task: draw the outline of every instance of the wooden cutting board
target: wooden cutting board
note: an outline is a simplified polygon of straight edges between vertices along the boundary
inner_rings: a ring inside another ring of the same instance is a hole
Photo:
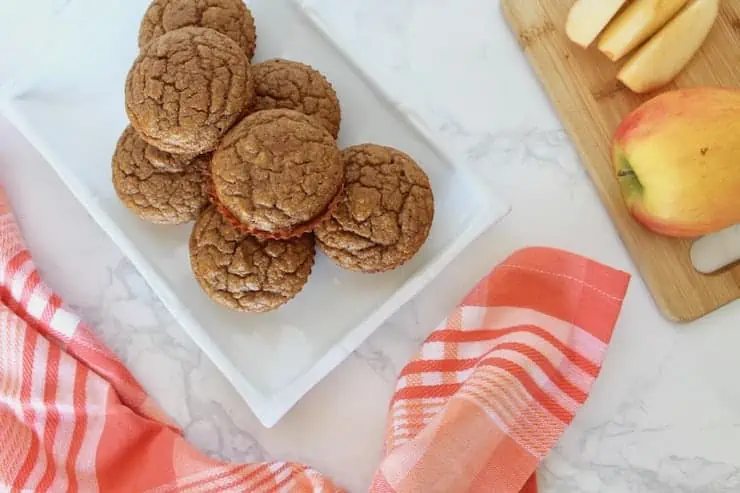
[[[649,232],[632,219],[625,206],[610,163],[610,140],[621,120],[642,102],[654,95],[637,96],[615,80],[619,66],[610,61],[593,47],[586,51],[566,39],[564,28],[568,12],[575,0],[501,0],[504,13],[521,46],[555,107],[619,232],[656,302],[667,318],[680,322],[693,321],[740,297],[740,264],[711,275],[702,275],[695,270],[690,259],[691,241],[670,239]],[[724,0],[721,17],[701,51],[677,80],[663,90],[704,85],[717,85],[740,88],[740,0]]]

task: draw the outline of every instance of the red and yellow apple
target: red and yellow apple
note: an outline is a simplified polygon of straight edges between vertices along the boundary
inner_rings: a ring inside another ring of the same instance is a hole
[[[663,235],[675,237],[697,237],[716,232],[740,222],[740,89],[704,87],[666,92],[646,102],[625,118],[617,130],[613,141],[612,156],[615,172],[627,207],[636,220],[650,230]]]

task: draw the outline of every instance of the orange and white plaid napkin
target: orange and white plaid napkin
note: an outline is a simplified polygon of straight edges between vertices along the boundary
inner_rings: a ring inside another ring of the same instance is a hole
[[[582,406],[599,371],[627,288],[628,275],[578,256],[552,249],[532,248],[517,252],[484,279],[425,342],[419,355],[403,369],[390,409],[384,457],[369,491],[376,493],[535,493],[537,488],[533,473]],[[42,282],[0,188],[0,490],[46,492],[243,492],[328,493],[344,491],[312,468],[290,463],[226,464],[208,458],[190,446],[116,357],[97,341],[88,327]]]

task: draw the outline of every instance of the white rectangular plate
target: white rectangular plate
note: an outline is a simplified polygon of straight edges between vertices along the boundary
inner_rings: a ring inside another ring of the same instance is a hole
[[[471,242],[508,212],[508,207],[479,186],[466,170],[452,163],[413,116],[391,100],[326,35],[319,19],[299,3],[288,0],[257,0],[250,2],[258,27],[258,60],[275,57],[296,59],[314,65],[332,81],[341,100],[343,117],[340,147],[367,141],[394,146],[412,155],[429,174],[435,194],[436,214],[432,232],[422,251],[411,262],[394,272],[378,275],[362,275],[339,270],[320,254],[312,276],[301,295],[280,310],[265,315],[243,315],[221,308],[203,295],[191,273],[187,248],[191,226],[165,227],[146,224],[132,215],[118,200],[111,184],[110,159],[118,137],[126,124],[123,95],[124,78],[137,53],[136,40],[139,22],[149,0],[72,0],[57,16],[53,29],[46,30],[48,56],[29,61],[13,86],[14,94],[3,105],[4,111],[53,166],[79,200],[132,261],[187,332],[222,371],[265,426],[272,426],[307,392],[361,344],[381,324],[441,272]]]

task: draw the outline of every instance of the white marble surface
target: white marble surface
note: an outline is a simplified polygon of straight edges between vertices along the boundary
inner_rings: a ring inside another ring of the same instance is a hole
[[[503,22],[497,2],[484,0],[308,0],[351,53],[384,84],[390,93],[417,111],[452,153],[467,162],[514,206],[511,215],[468,253],[488,256],[492,265],[516,249],[530,245],[550,245],[573,250],[635,274],[604,368],[588,401],[558,445],[539,470],[543,493],[614,492],[740,492],[740,386],[736,383],[740,368],[740,304],[731,305],[687,327],[670,324],[660,316],[611,224],[558,121]],[[0,182],[6,187],[31,249],[47,281],[95,327],[199,448],[214,456],[233,461],[274,459],[303,461],[323,471],[354,492],[365,491],[380,457],[387,404],[398,372],[431,328],[416,321],[439,309],[424,302],[428,292],[407,306],[305,398],[272,430],[262,428],[235,392],[183,333],[132,266],[79,205],[39,155],[5,120],[0,119]],[[430,286],[430,291],[443,289],[444,277]],[[61,227],[60,216],[72,226]]]

